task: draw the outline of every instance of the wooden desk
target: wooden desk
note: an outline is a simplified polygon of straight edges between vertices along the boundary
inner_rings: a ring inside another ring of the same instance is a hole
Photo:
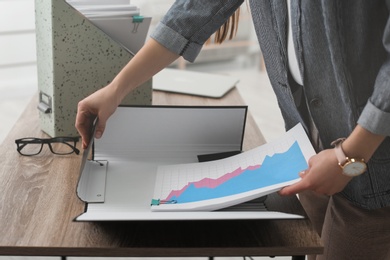
[[[81,155],[55,156],[45,149],[40,156],[30,157],[18,156],[14,140],[23,137],[47,137],[40,131],[38,119],[37,97],[28,106],[0,148],[0,255],[61,256],[105,256],[154,257],[225,256],[265,256],[300,255],[321,253],[323,249],[318,236],[310,229],[308,220],[273,220],[217,221],[113,222],[94,223],[90,222],[74,222],[73,219],[84,211],[85,205],[78,198],[75,191],[78,180]],[[155,92],[154,104],[211,105],[242,105],[243,103],[237,91],[233,90],[224,99],[218,100]],[[304,213],[295,197],[280,197],[275,194],[267,198],[267,204],[270,209],[294,213]],[[245,137],[245,149],[254,148],[265,141],[250,116]]]

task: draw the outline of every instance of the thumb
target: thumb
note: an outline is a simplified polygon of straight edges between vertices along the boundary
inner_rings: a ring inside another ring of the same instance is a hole
[[[280,195],[284,196],[293,195],[301,192],[307,189],[307,185],[304,179],[302,179],[296,183],[293,184],[289,186],[285,187],[281,190],[279,192]]]

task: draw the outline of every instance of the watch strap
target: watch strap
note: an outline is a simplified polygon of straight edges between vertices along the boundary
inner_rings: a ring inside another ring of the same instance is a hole
[[[347,161],[348,160],[347,157],[344,152],[341,145],[345,140],[347,138],[339,138],[337,139],[330,144],[335,147],[335,153],[340,166],[343,166]]]

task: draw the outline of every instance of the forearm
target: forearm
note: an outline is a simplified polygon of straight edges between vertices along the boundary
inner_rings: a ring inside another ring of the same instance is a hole
[[[342,147],[346,155],[353,158],[363,158],[367,162],[371,157],[382,142],[385,138],[385,136],[374,134],[365,129],[358,124],[354,130],[347,139],[343,142]]]
[[[130,92],[148,80],[154,75],[177,59],[180,56],[170,51],[153,39],[149,39],[144,46],[130,61],[121,71],[107,87],[113,90],[118,98],[118,104]]]

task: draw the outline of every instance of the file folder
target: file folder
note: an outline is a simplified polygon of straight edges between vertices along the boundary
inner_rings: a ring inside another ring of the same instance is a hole
[[[77,196],[86,203],[85,212],[74,220],[79,221],[132,221],[147,220],[151,221],[166,220],[196,220],[227,219],[278,219],[303,218],[299,215],[267,211],[262,200],[253,201],[222,210],[205,212],[151,212],[150,205],[155,186],[158,166],[182,163],[197,163],[199,155],[220,154],[241,151],[243,142],[247,110],[246,106],[232,107],[178,107],[164,106],[128,107],[124,106],[118,108],[114,115],[109,119],[103,137],[94,141],[89,147],[92,151],[92,159],[84,161],[80,171],[80,177],[77,188]]]

